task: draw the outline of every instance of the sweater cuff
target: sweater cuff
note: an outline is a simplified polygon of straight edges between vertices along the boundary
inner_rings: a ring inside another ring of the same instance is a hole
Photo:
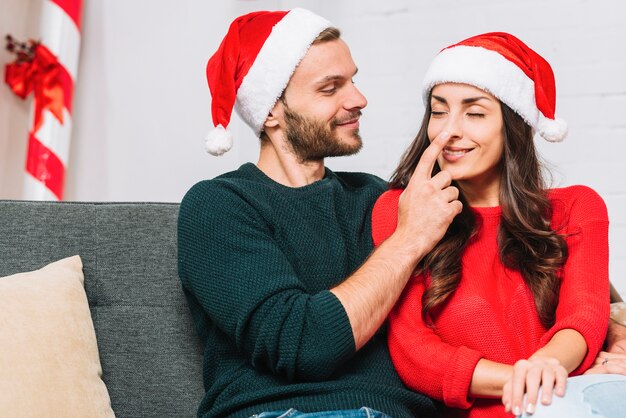
[[[458,349],[455,354],[451,359],[451,363],[444,376],[443,387],[443,400],[446,406],[465,409],[470,408],[474,400],[469,397],[469,390],[474,371],[478,362],[482,357],[481,353],[461,345]]]
[[[324,332],[333,343],[329,345],[334,349],[333,357],[339,359],[346,359],[353,355],[356,347],[351,325],[346,311],[342,304],[333,292],[329,291],[323,291],[314,296],[317,300],[319,311],[322,318],[321,323],[325,327]],[[343,362],[338,359],[338,364]]]

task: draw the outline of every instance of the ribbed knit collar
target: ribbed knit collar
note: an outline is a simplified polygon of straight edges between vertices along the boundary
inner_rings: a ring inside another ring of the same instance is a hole
[[[253,178],[260,181],[268,186],[281,191],[289,193],[307,193],[314,192],[318,190],[326,189],[333,179],[337,179],[335,175],[329,168],[325,167],[325,173],[323,178],[315,182],[305,186],[299,187],[291,187],[280,184],[269,177],[254,164],[249,162],[242,165],[239,170],[244,173],[249,175]]]
[[[487,218],[500,218],[502,211],[500,206],[494,206],[492,207],[470,207],[471,210],[478,216],[484,219]]]

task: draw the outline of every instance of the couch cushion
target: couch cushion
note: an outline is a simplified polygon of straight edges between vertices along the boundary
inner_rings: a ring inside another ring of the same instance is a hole
[[[77,255],[50,264],[36,271],[20,273],[0,279],[0,371],[0,409],[3,415],[15,417],[66,416],[113,417],[109,396],[101,377],[102,373],[93,325],[83,285],[82,262]]]
[[[176,235],[178,204],[150,203],[96,203],[0,201],[0,276],[36,268],[53,260],[76,254],[80,255],[84,263],[85,285],[99,347],[104,380],[109,391],[112,405],[117,417],[147,417],[162,416],[181,417],[194,416],[204,392],[202,384],[202,352],[177,274]]]

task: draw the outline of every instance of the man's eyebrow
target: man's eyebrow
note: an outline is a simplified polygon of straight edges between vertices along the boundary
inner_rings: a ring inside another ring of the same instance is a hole
[[[344,80],[347,78],[341,75],[330,75],[324,77],[320,80],[315,83],[316,84],[324,84],[333,81],[340,80]],[[355,76],[358,72],[358,68],[354,70],[353,76]]]

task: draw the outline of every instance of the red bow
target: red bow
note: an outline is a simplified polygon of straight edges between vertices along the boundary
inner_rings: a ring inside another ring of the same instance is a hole
[[[6,74],[5,81],[16,95],[24,99],[34,91],[35,103],[34,126],[33,133],[39,129],[43,121],[43,110],[47,109],[63,124],[63,114],[64,100],[63,91],[58,76],[60,65],[56,57],[44,46],[36,43],[32,56],[25,57],[20,55],[14,62],[6,65]]]

